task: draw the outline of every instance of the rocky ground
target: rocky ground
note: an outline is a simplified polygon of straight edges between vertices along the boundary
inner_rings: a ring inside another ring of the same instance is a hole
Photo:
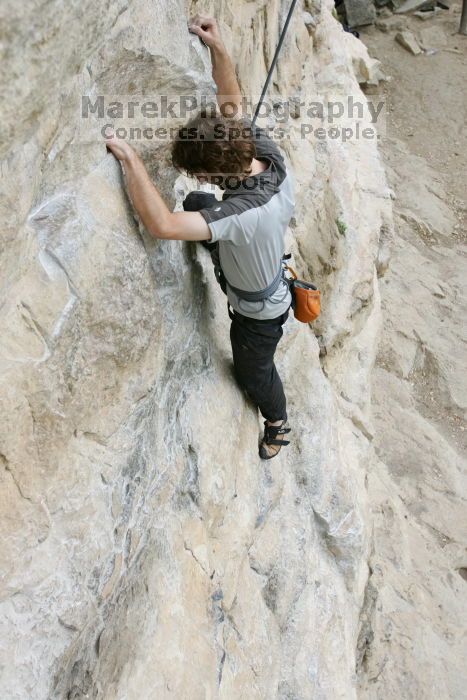
[[[390,77],[384,90],[388,106],[387,132],[379,143],[394,196],[395,238],[389,269],[380,283],[383,319],[383,327],[373,380],[373,397],[376,462],[367,482],[374,521],[374,538],[370,577],[367,590],[368,625],[362,650],[361,698],[467,698],[465,666],[465,625],[462,618],[467,594],[465,572],[467,558],[466,483],[465,466],[466,348],[465,247],[467,203],[466,194],[467,170],[466,94],[467,38],[457,35],[460,6],[455,4],[426,21],[404,15],[380,20],[379,27],[364,28],[360,33],[372,56],[379,58]],[[406,29],[434,37],[436,52],[414,56],[393,40],[396,31]]]

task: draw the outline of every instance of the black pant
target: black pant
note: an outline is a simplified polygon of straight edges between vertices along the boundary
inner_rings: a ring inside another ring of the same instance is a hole
[[[288,318],[288,310],[279,317],[268,320],[256,320],[242,315],[234,310],[230,331],[235,375],[239,384],[258,407],[263,417],[270,421],[287,420],[286,399],[281,380],[274,363],[274,356],[277,345],[283,334],[282,326]]]

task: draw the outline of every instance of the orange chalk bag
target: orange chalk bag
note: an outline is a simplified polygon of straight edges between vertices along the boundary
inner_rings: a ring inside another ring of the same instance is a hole
[[[298,279],[296,272],[288,265],[283,263],[284,272],[288,271],[292,277],[283,276],[287,282],[292,296],[292,308],[294,312],[294,317],[299,321],[303,323],[309,323],[314,321],[319,316],[321,307],[320,302],[320,292],[314,284]]]

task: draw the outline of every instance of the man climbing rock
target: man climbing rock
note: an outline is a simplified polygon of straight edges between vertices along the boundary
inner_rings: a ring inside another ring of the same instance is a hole
[[[113,138],[106,139],[107,146],[122,163],[128,192],[133,205],[147,231],[155,238],[200,241],[211,250],[217,276],[228,298],[231,323],[230,334],[235,375],[239,384],[258,407],[264,419],[264,433],[259,449],[260,458],[271,459],[289,442],[283,438],[288,432],[286,402],[283,386],[274,363],[274,354],[288,316],[291,299],[289,288],[281,273],[285,232],[294,208],[292,183],[279,149],[263,130],[253,126],[242,110],[243,100],[232,63],[223,44],[215,19],[197,15],[189,21],[189,29],[209,47],[220,113],[214,116],[198,115],[179,134],[173,145],[172,156],[175,167],[202,182],[216,182],[224,192],[221,202],[210,193],[190,192],[184,203],[184,212],[170,212],[149,177],[142,161],[126,142]]]

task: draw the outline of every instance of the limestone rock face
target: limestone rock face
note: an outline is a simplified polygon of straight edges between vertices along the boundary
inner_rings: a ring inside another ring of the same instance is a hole
[[[355,698],[356,662],[368,568],[370,524],[364,479],[373,457],[369,389],[380,319],[377,273],[385,268],[392,224],[390,196],[374,139],[301,138],[305,115],[291,121],[292,138],[281,143],[296,180],[296,211],[287,239],[299,275],[314,280],[322,292],[323,314],[313,328],[288,320],[277,358],[289,400],[293,442],[275,461],[261,462],[257,454],[259,415],[235,384],[230,364],[229,321],[207,252],[195,244],[154,240],[138,228],[125,194],[120,167],[81,116],[81,97],[214,94],[207,49],[187,31],[186,18],[199,9],[217,16],[246,94],[259,95],[288,4],[250,0],[184,3],[179,0],[9,2],[2,5],[2,193],[0,393],[1,562],[0,597],[1,697],[9,700],[213,698]],[[304,2],[291,24],[272,90],[296,100],[364,100],[354,70],[355,42],[332,17],[330,0]],[[190,184],[176,174],[167,158],[167,143],[136,143],[166,201],[174,208]],[[365,82],[376,67],[360,47],[357,64]]]

